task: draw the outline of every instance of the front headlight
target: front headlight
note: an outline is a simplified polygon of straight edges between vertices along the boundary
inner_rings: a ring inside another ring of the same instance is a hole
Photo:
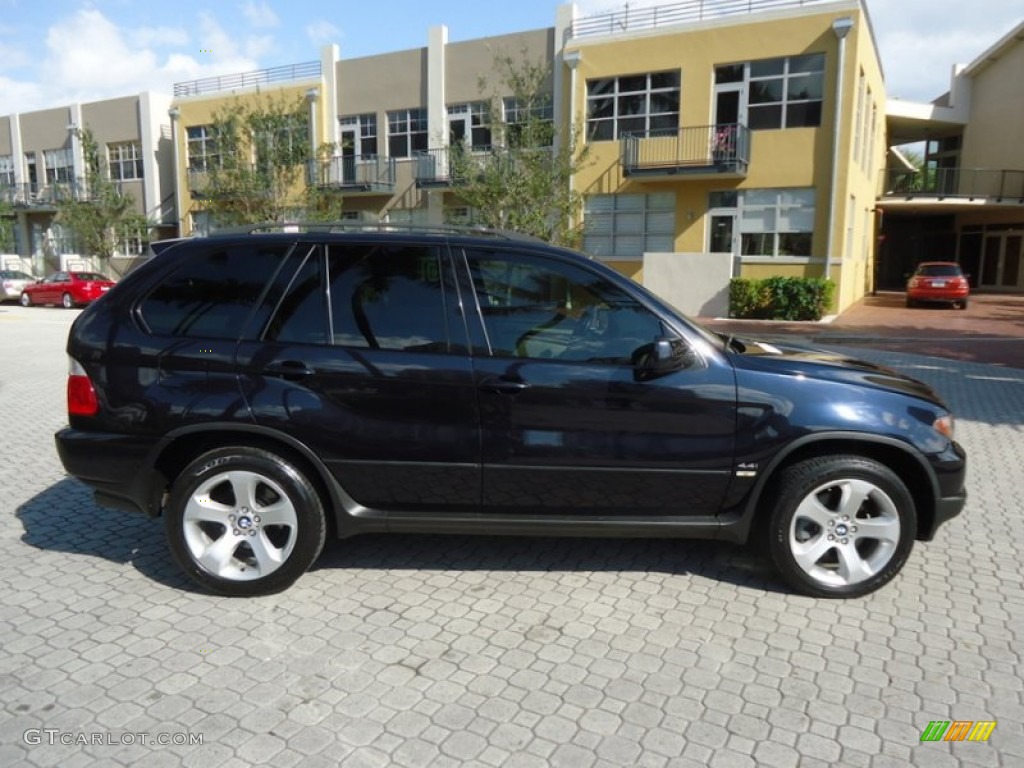
[[[947,414],[934,421],[933,428],[951,441],[954,439],[954,419],[952,414]]]

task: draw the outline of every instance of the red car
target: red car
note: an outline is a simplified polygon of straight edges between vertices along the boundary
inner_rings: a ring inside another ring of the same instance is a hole
[[[89,272],[56,272],[38,283],[25,286],[21,294],[20,301],[21,305],[26,307],[36,304],[59,304],[66,308],[88,304],[106,293],[115,283],[101,274]]]
[[[970,289],[967,276],[963,273],[959,264],[954,262],[921,262],[908,280],[906,288],[906,307],[912,307],[921,302],[935,302],[948,303],[961,309],[967,308]]]

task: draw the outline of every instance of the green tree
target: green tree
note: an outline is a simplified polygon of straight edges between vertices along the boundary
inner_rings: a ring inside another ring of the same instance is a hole
[[[4,200],[0,200],[0,253],[13,253],[15,244],[14,241],[14,228],[16,224],[16,215],[10,202]]]
[[[214,116],[212,127],[214,152],[205,158],[205,166],[192,171],[203,175],[198,188],[203,200],[202,206],[220,227],[269,222],[284,222],[308,206],[303,183],[311,161],[309,110],[302,98],[295,102],[269,98],[259,102],[236,101],[221,108]]]
[[[579,141],[583,129],[573,124],[557,143],[551,95],[552,67],[544,61],[531,61],[524,52],[518,57],[500,53],[495,59],[495,68],[499,75],[498,93],[489,96],[491,130],[495,146],[485,152],[474,152],[460,143],[449,148],[450,175],[459,200],[473,209],[473,222],[490,228],[519,231],[559,245],[578,245],[581,234],[578,223],[583,197],[571,187],[571,180],[586,161],[587,147]],[[479,83],[481,94],[487,94],[489,87],[485,77]],[[502,109],[502,98],[508,99]]]
[[[148,219],[136,210],[133,197],[123,192],[119,184],[108,178],[99,146],[89,128],[75,129],[75,134],[81,145],[85,167],[84,184],[72,186],[70,193],[63,196],[57,203],[57,222],[71,231],[83,255],[98,257],[102,264],[101,269],[109,272],[111,258],[122,251],[127,240],[135,238],[147,239],[150,227]]]

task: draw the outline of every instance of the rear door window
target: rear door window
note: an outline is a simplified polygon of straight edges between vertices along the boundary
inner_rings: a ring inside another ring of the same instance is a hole
[[[333,343],[345,347],[430,353],[455,351],[450,341],[451,331],[458,318],[450,271],[444,266],[439,249],[435,247],[389,243],[373,244],[331,245],[328,250],[329,284]]]
[[[257,305],[267,284],[280,268],[291,244],[275,244],[258,247],[239,245],[215,246],[184,263],[160,284],[140,303],[140,314],[144,325],[152,334],[192,338],[237,339]]]

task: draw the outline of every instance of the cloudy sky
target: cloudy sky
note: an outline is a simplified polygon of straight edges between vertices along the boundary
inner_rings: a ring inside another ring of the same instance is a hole
[[[0,0],[0,115],[151,90],[170,92],[173,82],[317,59],[323,43],[338,42],[343,59],[425,45],[428,26],[447,23],[452,41],[553,25],[557,0],[516,0],[495,13],[493,5],[455,0],[391,0],[383,14],[379,3],[325,3],[320,0],[175,0],[166,4],[147,0]],[[1015,0],[867,0],[891,96],[927,101],[947,90],[953,63],[967,63],[1024,19],[1024,6]],[[624,6],[622,1],[584,0],[578,3],[585,14]],[[631,7],[668,4],[669,0],[632,0]]]

